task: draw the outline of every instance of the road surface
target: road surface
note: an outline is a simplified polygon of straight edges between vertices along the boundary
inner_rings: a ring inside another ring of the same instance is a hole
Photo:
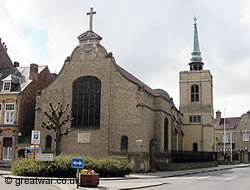
[[[161,186],[148,188],[143,188],[146,190],[181,190],[179,189],[188,190],[242,190],[250,190],[250,167],[246,167],[248,168],[240,168],[228,170],[225,170],[214,172],[205,173],[187,176],[162,179],[162,182],[167,183],[167,184]]]

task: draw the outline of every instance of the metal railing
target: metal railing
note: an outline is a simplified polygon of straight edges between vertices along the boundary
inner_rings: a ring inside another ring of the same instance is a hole
[[[172,151],[168,153],[159,153],[155,156],[158,158],[167,158],[171,159],[173,163],[177,163],[192,162],[201,162],[216,161],[217,159],[217,153],[215,152],[202,152],[184,151]]]

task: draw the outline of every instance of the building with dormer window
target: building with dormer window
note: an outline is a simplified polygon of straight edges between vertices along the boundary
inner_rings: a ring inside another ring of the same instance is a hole
[[[20,157],[22,154],[22,147],[30,145],[30,138],[32,129],[34,129],[34,118],[36,95],[37,91],[42,89],[46,87],[52,81],[52,77],[49,70],[47,66],[39,66],[36,64],[30,64],[30,66],[20,67],[18,62],[12,63],[8,55],[6,45],[5,47],[1,42],[0,47],[0,161],[8,162],[15,158],[19,150]]]

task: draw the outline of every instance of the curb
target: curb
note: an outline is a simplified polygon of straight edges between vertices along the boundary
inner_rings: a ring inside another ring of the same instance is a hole
[[[243,168],[250,167],[250,165],[247,165],[243,166],[238,166],[226,168],[215,169],[202,171],[189,172],[185,173],[176,174],[174,175],[164,176],[154,177],[157,178],[167,178],[172,177],[183,176],[196,174],[205,173],[213,172],[218,171],[227,170],[237,168]],[[142,177],[141,179],[143,179]]]
[[[127,190],[140,189],[154,187],[161,186],[169,183],[157,183],[159,184],[149,185],[142,186],[127,188],[122,188],[118,190]]]
[[[192,172],[191,170],[191,172],[181,173],[169,175],[161,176],[145,177],[136,177],[120,178],[116,179],[112,178],[107,179],[103,178],[100,179],[100,181],[105,181],[120,180],[124,180],[141,179],[155,179],[166,178],[182,176],[197,174],[202,173],[214,172],[216,171],[227,170],[237,168],[243,168],[250,167],[250,164],[246,165],[240,166],[237,166],[225,168],[212,169],[196,171]]]
[[[129,187],[117,189],[120,190],[130,190],[141,189],[160,186],[167,184],[169,183],[155,183],[157,184],[148,185],[133,187]],[[92,188],[88,187],[79,187],[79,189],[86,190],[92,189],[93,190],[102,190],[102,188],[105,189],[107,188],[108,189],[107,187],[103,186],[101,187]],[[56,186],[59,188],[60,188],[62,187]]]

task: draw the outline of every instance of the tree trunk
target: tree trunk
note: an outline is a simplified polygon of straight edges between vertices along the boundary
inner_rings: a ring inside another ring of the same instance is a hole
[[[60,134],[56,134],[56,149],[55,147],[56,151],[55,149],[56,155],[56,156],[61,154],[61,146],[60,148],[61,142],[61,135]]]

